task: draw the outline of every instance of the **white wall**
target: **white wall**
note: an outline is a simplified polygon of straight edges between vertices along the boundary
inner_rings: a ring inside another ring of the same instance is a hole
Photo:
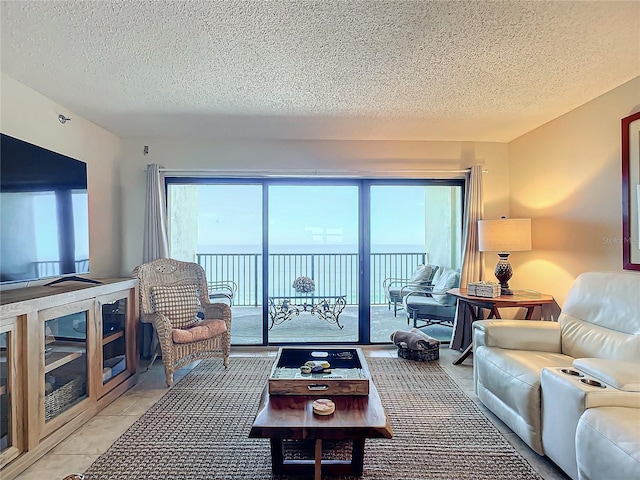
[[[120,139],[115,135],[71,112],[44,96],[2,73],[0,88],[0,130],[5,134],[71,157],[87,163],[88,178],[90,239],[90,277],[99,278],[119,276],[122,250],[120,224],[121,212],[119,174]],[[63,125],[58,120],[59,113],[73,119]],[[3,225],[2,229],[11,227]]]
[[[123,160],[121,174],[123,202],[126,207],[123,212],[123,234],[124,240],[123,271],[130,271],[141,262],[144,209],[145,177],[144,169],[147,164],[155,163],[170,169],[267,170],[354,170],[374,173],[383,171],[437,168],[462,169],[477,163],[483,164],[490,172],[484,176],[484,186],[488,212],[495,215],[508,214],[509,200],[507,144],[463,142],[352,141],[210,141],[179,139],[136,138],[122,140]],[[144,145],[149,146],[149,155],[143,155]]]
[[[622,269],[621,129],[620,122],[622,118],[640,110],[640,76],[633,80],[511,142],[509,148],[511,198],[510,207],[512,217],[532,217],[533,251],[519,252],[510,255],[515,274],[511,284],[517,288],[530,288],[551,294],[562,304],[571,285],[578,274],[585,271],[602,270],[618,271]]]

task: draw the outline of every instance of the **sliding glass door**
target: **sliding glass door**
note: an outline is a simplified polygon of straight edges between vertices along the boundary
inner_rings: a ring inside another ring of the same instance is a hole
[[[358,322],[359,254],[359,185],[323,185],[314,183],[298,185],[276,184],[268,186],[268,246],[269,256],[267,276],[268,306],[268,343],[309,343],[358,342]]]
[[[419,265],[428,264],[442,268],[459,268],[461,263],[462,217],[462,185],[389,184],[377,183],[370,187],[370,262],[370,339],[372,343],[387,342],[391,333],[397,330],[410,328],[409,314],[404,309],[403,301],[411,286],[408,282]],[[451,336],[451,329],[447,327],[433,327],[429,333],[444,340]]]
[[[342,343],[388,343],[391,331],[410,328],[401,297],[388,297],[389,279],[407,280],[419,264],[428,263],[444,268],[460,268],[463,184],[461,180],[441,181],[358,180],[213,179],[169,178],[167,184],[171,258],[200,263],[205,269],[212,301],[226,301],[232,308],[232,345]]]
[[[263,187],[259,184],[216,184],[196,183],[191,179],[189,184],[169,183],[167,190],[169,221],[170,255],[174,259],[199,263],[204,268],[212,301],[223,301],[232,305],[232,341],[236,344],[263,344],[263,320],[262,296],[263,274],[262,267],[263,223]]]

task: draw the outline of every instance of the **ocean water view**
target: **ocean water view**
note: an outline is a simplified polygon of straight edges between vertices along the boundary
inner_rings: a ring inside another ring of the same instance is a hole
[[[321,253],[358,253],[358,244],[329,244],[319,243],[317,244],[269,244],[269,253],[274,254],[282,254]],[[197,253],[218,254],[262,254],[262,244],[199,244],[197,248]],[[425,253],[425,246],[416,244],[371,244],[371,253]]]

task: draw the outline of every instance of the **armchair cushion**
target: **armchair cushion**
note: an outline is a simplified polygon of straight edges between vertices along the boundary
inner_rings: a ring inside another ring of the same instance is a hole
[[[434,298],[424,293],[419,291],[411,293],[405,297],[403,302],[405,307],[406,312],[409,317],[415,312],[420,317],[426,316],[443,317],[449,317],[453,318],[453,313],[455,313],[455,306],[441,304]]]
[[[161,313],[170,319],[173,328],[189,328],[196,324],[199,320],[197,315],[200,309],[199,293],[196,285],[176,285],[172,286],[155,286],[151,288],[153,305],[156,312]]]
[[[211,338],[227,332],[225,321],[216,319],[217,320],[204,320],[196,325],[189,328],[176,328],[172,329],[172,339],[174,343],[190,343]]]
[[[427,264],[425,265],[419,265],[409,280],[409,283],[414,284],[430,284],[438,268],[439,267]]]
[[[460,273],[451,269],[445,269],[440,275],[433,287],[433,292],[440,292],[438,293],[432,293],[432,297],[439,303],[442,305],[456,305],[456,297],[444,293],[451,289],[459,286],[460,280]]]

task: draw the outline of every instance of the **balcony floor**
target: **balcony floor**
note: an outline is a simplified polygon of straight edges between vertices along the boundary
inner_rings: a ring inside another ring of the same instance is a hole
[[[344,329],[339,328],[336,324],[330,323],[307,312],[301,312],[299,316],[294,316],[289,320],[279,325],[274,325],[269,332],[269,343],[328,343],[335,342],[358,343],[358,324],[357,320],[358,306],[347,306],[341,314],[339,320]],[[262,343],[261,333],[262,329],[262,307],[244,307],[232,306],[232,344],[237,345],[257,345]],[[409,330],[413,325],[407,323],[407,318],[403,310],[399,310],[395,318],[393,312],[385,305],[376,305],[371,308],[371,343],[390,343],[390,334],[397,330]],[[448,341],[451,335],[451,327],[431,326],[424,330],[429,334],[441,340]]]

